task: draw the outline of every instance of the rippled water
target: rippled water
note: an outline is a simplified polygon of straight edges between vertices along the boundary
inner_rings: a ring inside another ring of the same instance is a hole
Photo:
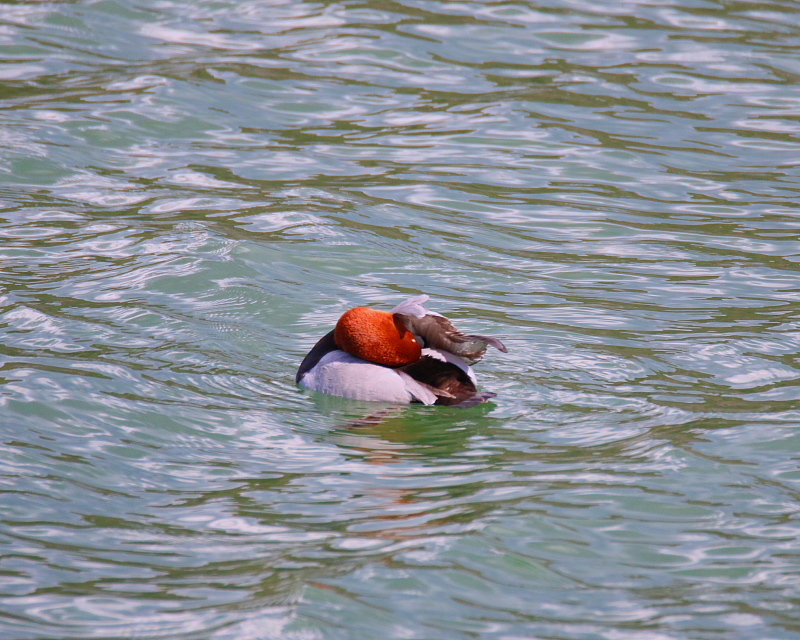
[[[5,2],[0,13],[0,327],[0,635],[4,639],[131,638],[216,640],[410,638],[417,640],[770,640],[800,637],[799,303],[800,5],[794,2],[377,1],[325,2],[102,0],[95,2]],[[497,393],[496,402],[464,411],[439,407],[383,407],[305,394],[292,383],[299,360],[345,308],[362,304],[390,307],[420,292],[465,330],[502,337],[511,352],[490,354],[478,367],[483,388]]]

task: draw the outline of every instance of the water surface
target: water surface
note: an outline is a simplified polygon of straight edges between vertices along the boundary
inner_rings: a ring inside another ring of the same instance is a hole
[[[345,640],[368,638],[431,640],[774,640],[800,637],[800,435],[798,143],[800,8],[795,2],[373,1],[369,2],[104,1],[3,3],[0,13],[0,428],[0,633],[4,639]],[[493,352],[477,367],[483,389],[498,393],[496,402],[461,411],[439,407],[385,407],[305,394],[292,383],[300,358],[348,307],[365,304],[388,308],[420,292],[464,330],[502,337],[510,353]]]

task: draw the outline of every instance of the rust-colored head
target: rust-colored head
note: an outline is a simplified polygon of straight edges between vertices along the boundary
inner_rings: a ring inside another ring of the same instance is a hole
[[[394,314],[366,307],[357,307],[344,313],[335,327],[334,338],[337,345],[352,355],[374,363],[392,367],[407,365],[418,360],[421,355],[421,348],[414,336]]]

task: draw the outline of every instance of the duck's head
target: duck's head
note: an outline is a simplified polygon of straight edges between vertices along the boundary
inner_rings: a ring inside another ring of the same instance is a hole
[[[396,314],[367,307],[357,307],[344,313],[337,323],[334,332],[334,339],[339,348],[355,356],[374,363],[391,367],[397,367],[407,365],[417,361],[421,356],[421,347],[415,337],[406,327],[402,319]]]

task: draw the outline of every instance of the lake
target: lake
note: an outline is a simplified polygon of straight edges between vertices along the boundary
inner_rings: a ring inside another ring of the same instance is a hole
[[[292,1],[69,0],[4,2],[0,15],[0,559],[0,635],[5,640],[129,639],[148,640],[779,640],[800,638],[800,57],[800,6],[796,2],[433,0]],[[304,392],[293,381],[301,358],[345,310],[361,304],[386,309],[420,293],[464,331],[502,338],[510,352],[491,351],[476,368],[481,388],[498,396],[470,409],[364,403]]]

